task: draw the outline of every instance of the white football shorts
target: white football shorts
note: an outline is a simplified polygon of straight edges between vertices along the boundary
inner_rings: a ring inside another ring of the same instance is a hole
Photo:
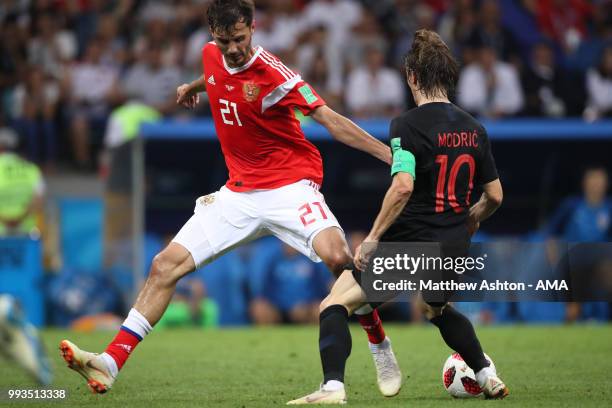
[[[243,192],[234,192],[224,186],[217,192],[198,198],[195,205],[194,214],[181,229],[172,241],[184,246],[189,251],[198,267],[205,265],[236,247],[267,235],[273,235],[317,263],[321,260],[312,248],[312,243],[316,235],[323,230],[330,227],[336,227],[342,230],[337,220],[326,204],[317,184],[307,179],[275,189]]]

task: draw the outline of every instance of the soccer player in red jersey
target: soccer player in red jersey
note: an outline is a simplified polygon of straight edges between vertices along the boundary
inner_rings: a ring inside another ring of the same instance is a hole
[[[216,0],[209,6],[208,19],[214,40],[203,47],[203,74],[197,81],[179,86],[177,90],[177,103],[192,108],[199,102],[199,92],[207,92],[217,133],[229,172],[229,180],[219,191],[199,198],[196,202],[194,213],[169,245],[155,257],[147,281],[116,337],[101,355],[83,351],[66,339],[60,343],[61,354],[70,367],[85,377],[90,388],[97,393],[107,392],[132,351],[163,315],[173,294],[178,280],[236,247],[266,235],[274,235],[316,262],[323,261],[337,277],[352,260],[343,231],[319,191],[323,176],[321,156],[318,150],[305,138],[293,110],[298,109],[325,127],[336,140],[373,155],[388,164],[392,161],[390,149],[346,118],[333,111],[311,87],[276,57],[260,47],[252,47],[254,4],[248,0]],[[369,344],[375,363],[379,388],[385,396],[397,395],[401,386],[401,374],[390,344],[376,312],[369,305],[357,311],[360,322],[368,334]]]

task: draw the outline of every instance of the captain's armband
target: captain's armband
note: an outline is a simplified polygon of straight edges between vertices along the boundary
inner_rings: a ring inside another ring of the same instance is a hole
[[[399,172],[409,173],[415,180],[415,174],[416,160],[414,155],[409,151],[405,150],[401,148],[401,143],[400,138],[391,139],[391,146],[393,157],[391,169],[391,174],[392,176]]]

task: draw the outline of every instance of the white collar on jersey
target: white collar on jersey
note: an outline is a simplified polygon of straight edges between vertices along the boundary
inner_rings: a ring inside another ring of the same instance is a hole
[[[240,67],[232,68],[228,66],[225,59],[223,55],[222,56],[223,64],[228,73],[232,75],[236,74],[243,71],[247,69],[255,62],[259,55],[263,50],[262,46],[257,46],[255,49],[255,53],[247,63]]]

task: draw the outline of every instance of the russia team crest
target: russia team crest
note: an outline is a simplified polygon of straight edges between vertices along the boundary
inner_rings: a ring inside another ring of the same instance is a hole
[[[256,101],[261,90],[261,88],[256,84],[252,82],[248,82],[243,84],[243,91],[244,97],[247,102],[252,102]]]

